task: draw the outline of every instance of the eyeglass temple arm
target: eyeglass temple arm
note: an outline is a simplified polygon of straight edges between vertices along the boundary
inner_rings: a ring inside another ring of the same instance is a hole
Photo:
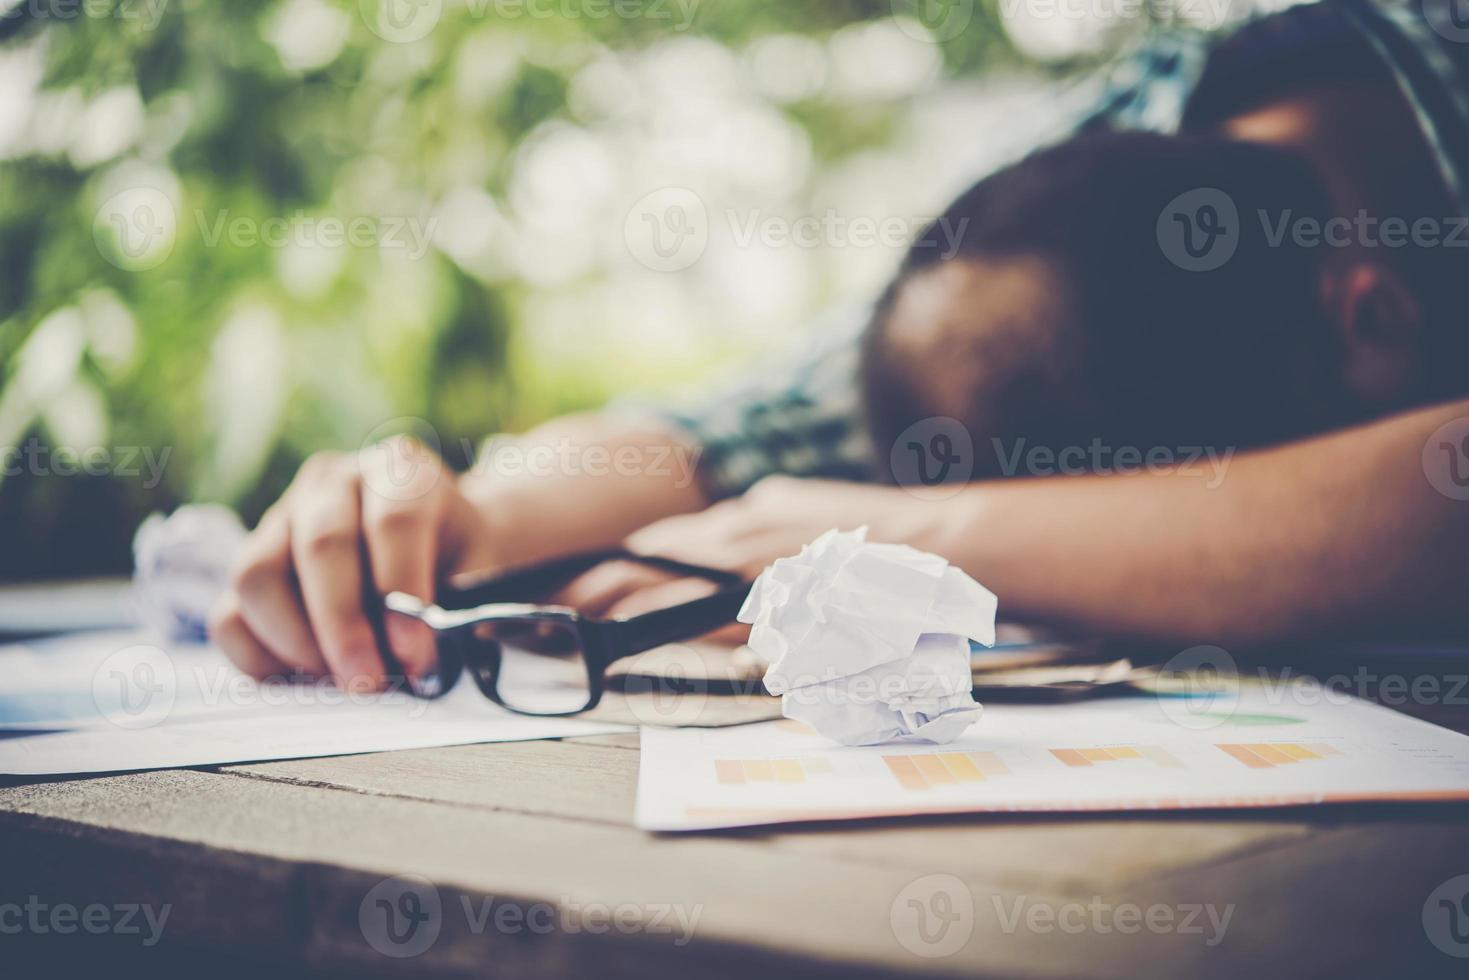
[[[692,639],[720,628],[734,621],[749,591],[748,586],[742,584],[725,588],[710,596],[663,610],[645,614],[621,623],[626,635],[626,644],[614,659],[635,655],[672,643]]]
[[[511,570],[479,583],[441,591],[440,604],[447,609],[466,609],[502,601],[525,601],[528,596],[553,592],[579,575],[605,563],[623,561],[657,569],[677,576],[703,579],[725,586],[737,585],[743,581],[739,575],[688,564],[671,559],[639,555],[618,548],[586,554],[573,555],[544,564]]]

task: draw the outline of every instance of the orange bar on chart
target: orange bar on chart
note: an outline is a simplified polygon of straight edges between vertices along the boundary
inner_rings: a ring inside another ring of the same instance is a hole
[[[1274,768],[1273,764],[1261,758],[1244,745],[1226,744],[1218,744],[1217,747],[1250,768],[1260,769],[1267,768]]]
[[[738,760],[715,759],[715,769],[718,782],[722,785],[744,785],[746,780],[743,762]]]
[[[1300,761],[1279,747],[1271,744],[1263,743],[1254,743],[1244,746],[1251,752],[1266,762],[1276,765],[1290,764]]]
[[[915,765],[911,756],[884,756],[883,761],[904,789],[911,790],[926,790],[930,788],[929,783]]]
[[[1092,766],[1092,762],[1087,759],[1082,753],[1071,749],[1050,749],[1051,753],[1061,762],[1070,767],[1082,768]]]

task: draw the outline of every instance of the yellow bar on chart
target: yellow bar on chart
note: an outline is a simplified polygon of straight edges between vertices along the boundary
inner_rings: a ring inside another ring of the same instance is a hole
[[[772,762],[776,782],[783,783],[801,783],[805,781],[805,773],[799,761],[794,759],[779,759]]]
[[[914,764],[930,785],[952,785],[957,781],[954,775],[949,771],[940,758],[934,755],[917,755],[912,757]]]
[[[970,756],[962,753],[945,753],[938,756],[951,774],[959,782],[979,782],[984,780],[985,776]]]
[[[1300,761],[1276,745],[1265,743],[1247,743],[1245,747],[1263,760],[1274,765],[1290,764]]]
[[[775,782],[774,768],[769,760],[748,760],[743,763],[747,779],[752,782]]]
[[[1320,754],[1315,753],[1305,746],[1293,744],[1276,744],[1276,748],[1297,760],[1302,761],[1317,759],[1321,758]]]

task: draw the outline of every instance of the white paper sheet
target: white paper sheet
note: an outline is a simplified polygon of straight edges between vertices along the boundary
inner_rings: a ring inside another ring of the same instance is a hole
[[[231,668],[218,653],[206,647],[158,646],[140,633],[110,633],[61,638],[33,645],[0,647],[0,729],[13,733],[0,741],[0,775],[35,775],[126,771],[352,754],[490,742],[557,738],[631,731],[629,726],[573,719],[538,719],[511,714],[489,702],[467,681],[440,702],[423,702],[401,694],[353,697],[328,686],[257,685]]]
[[[677,831],[777,823],[962,812],[1094,811],[1258,807],[1365,801],[1469,801],[1469,738],[1374,705],[1337,695],[1311,703],[1288,692],[1247,691],[1234,698],[1217,697],[1201,711],[1185,700],[1144,697],[1044,706],[992,705],[964,738],[940,748],[906,743],[861,747],[838,747],[790,719],[723,730],[679,731],[644,729],[636,822],[644,830]]]

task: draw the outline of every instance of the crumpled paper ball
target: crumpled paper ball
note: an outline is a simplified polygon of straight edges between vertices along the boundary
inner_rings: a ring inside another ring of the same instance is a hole
[[[983,708],[973,700],[969,640],[993,646],[997,597],[943,558],[902,545],[867,543],[865,528],[852,532],[829,531],[792,558],[780,559],[759,576],[737,618],[752,627],[749,646],[770,664],[764,679],[766,689],[782,698],[783,713],[844,745],[867,745],[902,740],[947,743],[961,736],[979,717]]]
[[[187,505],[167,516],[155,512],[140,527],[133,541],[134,558],[133,599],[143,624],[171,641],[200,642],[206,641],[208,616],[213,605],[228,587],[229,575],[248,533],[236,513],[222,505]]]

